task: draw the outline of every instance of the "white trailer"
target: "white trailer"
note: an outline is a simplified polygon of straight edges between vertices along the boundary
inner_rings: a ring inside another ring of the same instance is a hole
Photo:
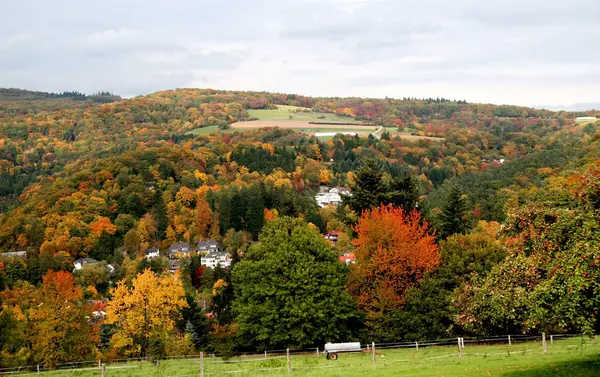
[[[337,353],[348,352],[361,352],[361,347],[359,342],[351,342],[347,343],[329,343],[325,344],[325,348],[324,348],[327,360],[337,360],[338,356]]]

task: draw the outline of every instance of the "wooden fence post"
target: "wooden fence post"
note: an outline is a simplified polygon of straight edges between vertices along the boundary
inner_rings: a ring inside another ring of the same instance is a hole
[[[319,357],[319,347],[316,347],[316,356]]]
[[[375,368],[376,364],[376,355],[375,344],[373,341],[371,347],[372,351],[373,365]]]
[[[267,351],[265,350],[264,354],[264,358],[267,359]]]
[[[102,364],[101,369],[102,377],[106,377],[106,373],[105,364]]]
[[[286,349],[287,361],[287,370],[289,374],[291,371],[291,362],[290,357],[289,348]]]
[[[417,352],[419,348],[418,344],[418,341],[415,342],[416,348]]]
[[[38,363],[37,365],[37,374],[41,373],[40,372],[40,367]]]
[[[460,337],[459,336],[457,344],[458,346],[458,359],[461,359],[462,357],[462,353]]]
[[[511,335],[508,335],[508,345],[511,346]]]
[[[550,335],[550,341],[551,343],[549,344],[553,345],[553,335]]]
[[[200,352],[200,377],[204,377],[204,352]]]
[[[542,333],[542,341],[543,353],[546,353],[547,352],[546,335],[545,333]]]

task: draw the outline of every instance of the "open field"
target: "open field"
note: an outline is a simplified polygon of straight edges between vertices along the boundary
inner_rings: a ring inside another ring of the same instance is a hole
[[[278,109],[268,110],[248,110],[249,116],[253,118],[257,118],[260,121],[264,121],[271,120],[269,121],[292,122],[296,121],[313,122],[344,122],[359,123],[352,118],[329,113],[319,113],[310,111],[310,109],[306,108],[291,106],[278,105]],[[310,112],[296,112],[296,110],[307,110]]]
[[[494,345],[476,345],[467,343],[459,360],[456,346],[439,346],[414,349],[381,349],[377,351],[375,366],[371,353],[340,354],[338,361],[327,361],[322,353],[318,358],[315,352],[290,356],[291,373],[287,373],[287,362],[285,353],[272,353],[266,357],[259,355],[234,358],[228,361],[208,356],[204,358],[204,374],[208,376],[213,375],[230,375],[255,377],[274,376],[305,376],[310,377],[343,376],[355,377],[374,376],[432,376],[502,376],[506,377],[561,376],[575,377],[584,376],[597,376],[600,369],[600,346],[582,338],[572,338],[564,340],[555,340],[552,345],[548,344],[548,352],[543,354],[540,342],[529,342]],[[134,362],[127,364],[106,364],[106,377],[149,377],[200,376],[200,362],[197,356],[195,359],[174,359],[160,362],[158,367],[151,362]],[[80,370],[65,370],[42,372],[43,377],[102,377],[98,366]]]
[[[398,131],[399,130],[395,127],[385,127],[384,130],[388,132],[389,132],[391,138],[398,136],[405,140],[414,141],[424,139],[428,139],[434,141],[444,141],[445,139],[446,138],[434,137],[422,136],[416,135],[412,135],[408,132]]]
[[[274,121],[250,121],[248,122],[239,122],[232,124],[230,129],[225,130],[221,130],[221,132],[231,132],[258,129],[268,127],[275,127],[293,129],[298,132],[302,132],[311,135],[324,132],[354,132],[361,136],[365,137],[377,130],[378,127],[372,126],[337,125],[319,125],[313,124],[303,121],[288,121],[284,122]],[[201,135],[207,135],[211,133],[219,131],[218,126],[209,126],[195,129],[186,133],[188,134]]]
[[[575,124],[582,125],[591,123],[595,123],[600,120],[600,119],[576,119],[575,122]]]

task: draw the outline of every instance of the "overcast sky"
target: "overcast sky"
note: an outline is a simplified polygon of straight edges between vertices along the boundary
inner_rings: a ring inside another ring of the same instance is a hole
[[[72,0],[5,0],[0,8],[0,86],[49,91],[79,90],[88,93],[104,89],[127,97],[180,87],[276,91],[314,95],[390,97],[443,97],[482,102],[534,105],[570,104],[580,102],[600,102],[600,0],[292,0],[110,0],[94,1]]]

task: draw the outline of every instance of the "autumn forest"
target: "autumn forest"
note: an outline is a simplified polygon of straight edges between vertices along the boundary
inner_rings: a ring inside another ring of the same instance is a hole
[[[600,330],[600,138],[600,111],[558,112],[516,106],[480,104],[439,98],[321,98],[290,94],[192,89],[167,90],[126,100],[112,93],[50,93],[0,88],[0,367],[41,364],[51,367],[65,362],[187,355],[203,351],[227,355],[271,349],[320,347],[330,341],[392,342],[454,337],[510,334],[569,333],[597,334]],[[251,123],[257,110],[274,110],[279,106],[298,107],[317,116],[337,116],[348,124],[381,130],[366,136],[348,133],[322,138],[296,129],[274,126],[254,129],[231,128],[237,122]],[[340,193],[338,198],[323,205],[316,197]]]

